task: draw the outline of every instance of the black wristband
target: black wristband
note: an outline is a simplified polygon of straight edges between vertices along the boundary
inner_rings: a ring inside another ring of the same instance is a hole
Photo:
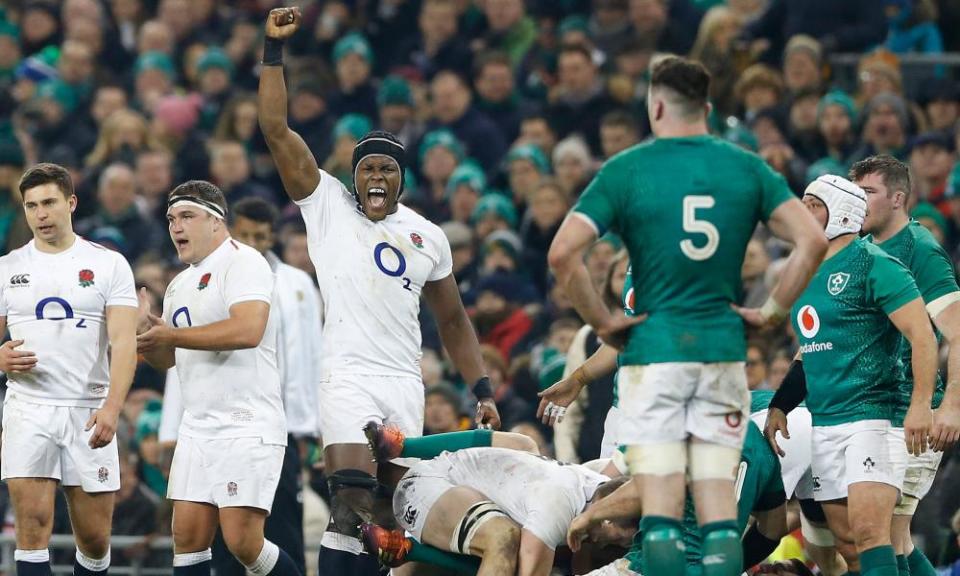
[[[490,384],[490,380],[488,376],[484,376],[476,381],[471,390],[478,400],[489,399],[493,397],[493,391]]]
[[[798,360],[794,360],[791,365],[780,386],[771,400],[769,408],[778,408],[786,414],[791,411],[804,401],[807,393],[805,375],[803,368],[802,361]]]
[[[283,62],[283,53],[284,41],[279,39],[269,37],[265,37],[264,44],[262,64],[265,66],[282,66]]]

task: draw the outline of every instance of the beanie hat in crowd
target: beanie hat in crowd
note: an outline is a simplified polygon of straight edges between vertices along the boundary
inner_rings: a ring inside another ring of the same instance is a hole
[[[359,114],[347,114],[340,118],[334,127],[334,139],[337,140],[344,136],[348,136],[355,140],[359,141],[366,134],[372,130],[372,125],[370,121],[366,116]]]
[[[521,144],[512,148],[507,155],[506,161],[508,165],[513,162],[519,160],[525,160],[531,162],[540,174],[549,174],[550,168],[547,158],[540,148],[532,144]]]
[[[345,57],[350,54],[358,54],[369,64],[373,64],[373,52],[368,42],[364,36],[355,32],[347,34],[343,37],[334,45],[333,54],[334,61],[338,63]]]
[[[869,118],[872,113],[878,106],[887,105],[893,109],[903,130],[907,130],[909,123],[908,107],[904,99],[899,95],[889,92],[883,92],[875,96],[868,101],[864,107],[861,116],[864,122]]]
[[[201,56],[197,63],[197,71],[201,75],[210,69],[216,68],[224,71],[227,75],[232,77],[234,69],[234,64],[227,54],[222,49],[215,47],[211,47]]]
[[[823,114],[825,109],[829,106],[840,106],[852,121],[856,119],[856,107],[852,98],[845,92],[841,90],[832,90],[823,96],[820,100],[817,111],[818,121]]]
[[[409,85],[405,79],[399,76],[392,75],[385,78],[381,83],[377,95],[377,102],[378,106],[382,107],[390,105],[397,105],[414,106],[414,99]]]
[[[172,59],[169,55],[163,52],[155,51],[151,51],[143,54],[137,58],[134,67],[135,74],[138,76],[143,73],[150,70],[157,70],[165,74],[171,80],[176,79],[176,69]]]
[[[506,221],[509,227],[513,228],[516,226],[518,218],[516,209],[511,200],[502,194],[494,192],[488,192],[478,200],[471,216],[471,221],[474,223],[483,219],[487,216],[491,214],[495,215]]]
[[[470,188],[478,194],[480,194],[486,186],[486,178],[482,169],[473,161],[468,159],[459,165],[452,173],[448,180],[446,190],[447,197],[453,194],[459,186],[464,185]]]
[[[923,218],[933,220],[941,230],[945,232],[947,229],[947,221],[943,214],[932,204],[925,202],[919,202],[910,214],[913,219],[919,220]]]
[[[430,132],[425,135],[421,143],[418,153],[419,162],[422,164],[428,152],[433,148],[437,146],[442,146],[451,152],[456,158],[458,162],[463,160],[465,153],[463,145],[453,133],[449,129],[442,128]]]

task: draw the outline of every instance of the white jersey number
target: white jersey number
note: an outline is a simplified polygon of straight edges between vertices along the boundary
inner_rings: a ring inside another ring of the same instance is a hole
[[[684,197],[683,203],[683,228],[685,232],[705,235],[707,240],[705,245],[697,247],[691,239],[681,240],[680,246],[683,253],[692,260],[701,261],[708,259],[713,256],[718,247],[720,236],[718,229],[712,224],[704,220],[697,220],[696,215],[696,209],[708,209],[714,207],[716,201],[712,196],[692,195]]]

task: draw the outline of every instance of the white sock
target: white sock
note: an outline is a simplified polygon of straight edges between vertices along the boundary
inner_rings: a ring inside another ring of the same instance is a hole
[[[321,542],[321,546],[327,548],[347,552],[356,555],[365,553],[362,542],[357,538],[333,532],[334,531],[328,529],[323,534]]]
[[[31,550],[24,550],[16,549],[14,556],[16,561],[20,561],[32,563],[40,563],[49,562],[50,560],[49,550],[46,548],[43,549]]]
[[[209,548],[203,551],[180,554],[175,554],[173,560],[173,567],[183,567],[195,565],[203,562],[212,560],[212,552]]]
[[[249,572],[255,576],[265,576],[271,572],[275,566],[279,557],[280,551],[277,545],[265,539],[263,546],[257,559],[251,564],[246,566]]]
[[[110,548],[102,559],[93,559],[86,556],[77,548],[76,557],[77,563],[88,570],[95,572],[105,571],[109,568],[111,559]]]

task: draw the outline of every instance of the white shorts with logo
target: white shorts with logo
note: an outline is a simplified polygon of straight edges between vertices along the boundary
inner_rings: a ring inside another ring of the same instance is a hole
[[[421,460],[407,471],[396,487],[393,498],[393,510],[400,526],[414,537],[417,541],[422,542],[422,533],[429,513],[442,495],[456,486],[450,481],[448,473],[449,465],[441,460]]]
[[[620,442],[620,438],[619,427],[622,414],[618,406],[611,406],[606,416],[604,424],[604,433],[602,439],[600,453],[598,458],[603,459],[608,458],[612,458],[614,452],[618,449]]]
[[[888,420],[865,420],[831,426],[814,426],[812,437],[812,469],[814,485],[814,500],[825,501],[846,498],[850,484],[861,482],[876,482],[891,485],[902,491],[908,455],[905,442],[903,428],[894,428]]]
[[[62,486],[80,486],[86,493],[113,492],[120,489],[118,446],[115,438],[106,446],[93,450],[88,443],[95,429],[83,430],[96,409],[38,404],[21,399],[8,392],[3,408],[2,435],[0,442],[0,477],[4,480],[15,478],[50,478],[59,480]]]
[[[219,508],[234,507],[254,507],[270,512],[281,472],[286,447],[280,444],[267,444],[257,437],[218,439],[209,439],[187,436],[180,433],[171,465],[167,496],[169,499],[211,504]]]
[[[364,425],[370,421],[396,426],[408,437],[418,437],[422,435],[424,418],[424,387],[420,379],[404,377],[354,375],[342,375],[321,381],[319,393],[321,435],[325,445],[338,444],[366,444],[367,440],[363,430]]]
[[[943,457],[943,452],[937,452],[929,449],[918,457],[908,453],[907,458],[907,465],[902,490],[904,494],[922,500],[930,491]]]
[[[705,441],[738,449],[742,447],[746,432],[750,405],[750,396],[746,381],[744,361],[720,363],[661,363],[620,367],[618,376],[621,418],[618,430],[621,445],[649,445],[681,442],[693,436]]]
[[[788,415],[788,431],[790,435],[789,440],[778,435],[777,441],[779,446],[783,449],[786,455],[780,458],[782,479],[785,491],[788,498],[795,496],[799,499],[813,499],[813,485],[811,468],[812,456],[812,418],[808,410],[802,406],[794,409]],[[769,410],[763,410],[752,414],[751,418],[758,427],[763,431]]]

